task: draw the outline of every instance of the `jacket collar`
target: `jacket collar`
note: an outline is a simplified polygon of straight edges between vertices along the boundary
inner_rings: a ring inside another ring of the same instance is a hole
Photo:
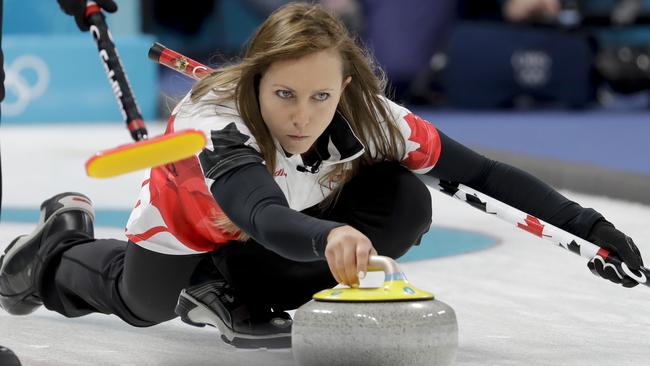
[[[365,151],[365,147],[361,141],[356,135],[352,129],[349,123],[341,113],[337,110],[334,117],[329,125],[320,137],[316,140],[316,149],[321,158],[324,165],[329,165],[347,162],[355,159],[362,155]]]
[[[341,113],[337,110],[331,122],[315,143],[318,158],[317,161],[306,164],[313,172],[317,172],[321,164],[325,166],[343,163],[354,160],[360,156],[365,152],[365,148],[363,144],[353,131],[349,123]],[[278,151],[283,152],[285,156],[291,160],[295,160],[302,161],[301,157],[288,155],[274,137],[275,144]]]

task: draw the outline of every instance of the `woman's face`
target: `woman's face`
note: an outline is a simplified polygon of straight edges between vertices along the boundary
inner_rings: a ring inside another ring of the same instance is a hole
[[[261,77],[259,88],[259,99],[261,114],[272,135],[278,140],[286,152],[293,154],[301,154],[308,151],[332,120],[344,88],[350,82],[351,76],[343,80],[342,61],[340,56],[336,51],[326,50],[313,53],[298,59],[278,61],[272,64]]]

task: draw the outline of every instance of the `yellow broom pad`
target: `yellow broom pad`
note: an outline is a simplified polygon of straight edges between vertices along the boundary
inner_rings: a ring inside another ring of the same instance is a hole
[[[120,146],[99,152],[87,161],[85,165],[87,176],[98,178],[107,178],[140,170],[166,164],[184,159],[193,156],[205,146],[206,142],[205,134],[197,130],[188,129]]]

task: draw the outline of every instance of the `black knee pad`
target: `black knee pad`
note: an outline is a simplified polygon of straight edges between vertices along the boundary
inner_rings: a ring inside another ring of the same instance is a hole
[[[381,162],[368,167],[364,167],[357,175],[346,184],[336,205],[333,219],[338,219],[355,227],[369,237],[380,254],[395,257],[403,255],[413,244],[417,243],[430,226],[432,211],[430,194],[424,183],[413,173],[396,162]]]

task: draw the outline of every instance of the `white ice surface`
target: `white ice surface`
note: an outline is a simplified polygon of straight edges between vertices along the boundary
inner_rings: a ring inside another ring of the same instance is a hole
[[[411,282],[421,288],[434,292],[438,299],[449,304],[455,309],[459,324],[459,346],[456,365],[650,365],[650,289],[642,286],[627,290],[595,277],[587,269],[585,260],[443,195],[434,192],[434,224],[482,232],[500,239],[500,244],[488,250],[440,259],[406,263],[402,265]],[[31,315],[17,318],[0,311],[0,344],[12,348],[27,365],[293,365],[290,350],[271,351],[267,350],[247,351],[236,350],[221,342],[217,330],[190,327],[177,320],[149,328],[133,328],[115,317],[101,314],[72,319],[41,309]],[[85,177],[82,164],[95,151],[130,141],[121,126],[73,126],[55,126],[1,127],[4,206],[37,208],[42,200],[62,191],[77,190],[90,196],[98,208],[130,208],[138,192],[141,172],[109,180],[98,180]],[[604,198],[563,192],[585,206],[596,208],[635,240],[646,260],[650,260],[650,207]],[[4,222],[0,223],[0,250],[16,235],[31,231],[33,225]],[[123,238],[123,230],[99,227],[96,236]],[[152,130],[160,131],[160,126],[151,125]]]

